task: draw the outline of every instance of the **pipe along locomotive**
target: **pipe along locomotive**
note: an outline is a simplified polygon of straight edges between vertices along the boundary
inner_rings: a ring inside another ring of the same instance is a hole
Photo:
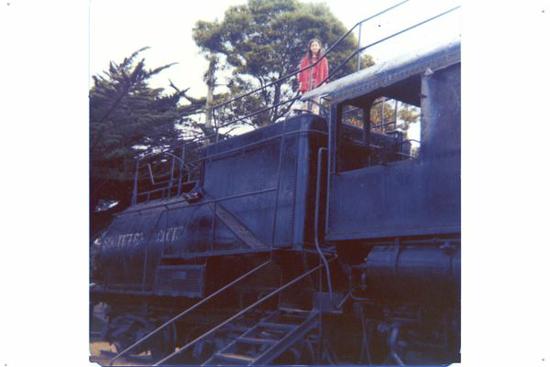
[[[305,99],[321,97],[326,108],[323,114],[298,113],[272,125],[206,145],[192,154],[183,149],[151,163],[141,160],[136,174],[133,206],[118,214],[94,248],[91,293],[91,305],[104,304],[108,321],[103,331],[104,340],[115,345],[118,355],[111,360],[112,365],[121,357],[142,355],[151,364],[342,364],[451,364],[460,360],[460,45],[456,42],[383,63],[331,82],[301,97]],[[375,108],[386,108],[389,100],[420,113],[418,138],[412,139],[392,122],[375,124],[371,117]]]

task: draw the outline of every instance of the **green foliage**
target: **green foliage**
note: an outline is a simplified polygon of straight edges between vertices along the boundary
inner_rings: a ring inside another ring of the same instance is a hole
[[[416,123],[419,119],[420,115],[416,107],[400,102],[398,103],[396,112],[396,101],[383,99],[377,100],[371,110],[370,119],[374,125],[386,124],[398,121],[396,127],[404,131],[408,130],[411,123]],[[384,126],[384,131],[388,128],[394,128],[390,126]],[[381,114],[383,109],[383,115]],[[397,119],[396,117],[396,113],[397,111]]]
[[[146,48],[142,48],[126,58],[120,63],[111,62],[108,70],[102,75],[93,76],[94,84],[89,92],[90,120],[91,201],[90,210],[95,209],[95,204],[101,199],[126,200],[130,194],[128,184],[133,178],[136,156],[145,152],[175,144],[181,137],[176,128],[178,124],[190,124],[185,115],[199,110],[205,102],[185,96],[186,90],[181,91],[172,84],[173,91],[168,92],[161,88],[150,88],[149,83],[150,79],[170,66],[166,65],[153,69],[146,69],[145,59],[135,60]],[[124,187],[115,189],[113,182],[124,182]],[[189,102],[184,106],[180,102],[183,97]]]
[[[178,103],[185,93],[178,90],[168,94],[161,88],[152,89],[148,84],[151,77],[172,65],[166,65],[150,70],[145,69],[145,60],[135,61],[136,57],[147,48],[144,48],[135,52],[119,64],[111,62],[109,69],[103,76],[93,76],[94,84],[90,91],[90,123],[91,155],[92,161],[107,161],[133,158],[136,153],[135,146],[140,145],[150,148],[168,143],[168,137],[176,135],[174,129],[175,123],[180,121],[183,111]]]
[[[263,86],[298,70],[299,63],[306,51],[308,41],[312,38],[320,38],[325,45],[331,45],[348,30],[333,14],[326,4],[303,3],[297,0],[249,0],[247,4],[230,7],[225,13],[224,20],[211,22],[199,21],[193,30],[194,40],[207,56],[217,55],[229,65],[233,74],[231,80],[227,86],[232,96]],[[255,95],[240,101],[240,105],[229,106],[229,114],[222,117],[224,122],[237,115],[252,111],[243,108],[252,106],[257,109],[269,106],[296,96],[297,84],[295,80],[290,79],[269,88],[259,95]],[[330,67],[335,67],[354,51],[357,45],[357,39],[351,34],[328,55]],[[267,112],[262,116],[247,120],[249,124],[260,125],[273,122],[288,112],[288,106],[283,105],[277,110]],[[363,66],[373,65],[372,59],[367,55],[362,58]],[[354,71],[356,67],[351,61],[344,69],[345,74]]]
[[[403,121],[403,125],[402,129],[407,131],[411,123],[415,123],[419,120],[420,114],[416,108],[413,109],[411,106],[409,106],[403,105],[398,112],[398,115],[399,119]]]
[[[420,117],[419,108],[408,104],[384,97],[375,100],[370,110],[370,114],[369,118],[371,123],[372,131],[380,133],[396,129],[407,132],[411,124],[418,122]],[[343,123],[349,125],[363,129],[363,109],[345,105],[343,113]],[[396,101],[397,103],[397,111],[396,108]]]

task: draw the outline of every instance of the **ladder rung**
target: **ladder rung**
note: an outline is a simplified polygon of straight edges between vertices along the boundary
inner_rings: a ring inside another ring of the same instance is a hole
[[[275,339],[261,338],[247,337],[243,336],[243,337],[236,338],[238,342],[253,344],[272,344],[278,341]]]
[[[304,315],[308,316],[312,311],[310,310],[300,309],[282,306],[281,307],[280,305],[279,310],[282,311],[284,315],[290,315],[295,316],[299,315],[300,316]]]
[[[247,356],[239,354],[229,353],[217,353],[216,352],[215,357],[221,358],[227,360],[233,361],[244,362],[249,363],[254,361],[255,359],[252,357]]]
[[[270,322],[265,321],[261,322],[257,325],[261,326],[278,329],[281,330],[289,330],[294,328],[299,325],[293,324],[286,324],[271,322]]]

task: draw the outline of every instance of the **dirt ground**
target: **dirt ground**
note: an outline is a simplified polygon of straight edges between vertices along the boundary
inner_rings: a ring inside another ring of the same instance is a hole
[[[107,366],[110,359],[116,355],[116,351],[115,347],[104,341],[99,340],[98,334],[99,335],[107,320],[105,312],[105,306],[101,304],[94,306],[94,308],[90,325],[90,335],[91,335],[89,347],[90,355],[90,362],[96,363],[102,366]],[[127,366],[148,365],[151,363],[140,363],[134,360],[130,361],[126,359],[122,358],[114,362],[114,366]]]
[[[92,341],[90,344],[90,361],[98,364],[102,366],[107,366],[110,359],[114,357],[116,353],[114,346],[109,345],[109,343],[102,341]],[[135,357],[130,360],[123,358],[118,359],[114,362],[113,366],[150,366],[151,364],[150,356],[144,355],[143,354],[143,358]]]
[[[102,366],[107,364],[111,356],[106,355],[101,353],[103,352],[101,351],[114,352],[114,348],[113,348],[106,342],[99,341],[95,341],[90,343],[90,362],[95,362]]]

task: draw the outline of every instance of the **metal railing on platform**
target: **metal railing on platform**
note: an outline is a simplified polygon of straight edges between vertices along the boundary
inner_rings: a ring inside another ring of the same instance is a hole
[[[258,109],[233,118],[228,121],[222,121],[223,110],[232,106],[247,97],[255,94],[264,93],[268,88],[287,82],[298,74],[315,67],[321,60],[329,55],[356,30],[358,31],[358,42],[355,51],[330,73],[323,83],[336,76],[336,72],[341,72],[353,57],[357,55],[357,70],[360,70],[360,55],[365,49],[381,42],[381,40],[361,48],[361,33],[363,24],[399,7],[411,0],[404,0],[358,22],[331,45],[319,60],[304,68],[295,71],[276,80],[212,107],[212,114],[214,121],[214,132],[210,134],[196,137],[184,143],[181,148],[181,158],[172,154],[172,161],[178,160],[179,166],[172,165],[170,172],[174,175],[174,166],[179,174],[176,180],[177,188],[172,187],[172,179],[167,187],[154,189],[144,193],[139,193],[138,184],[140,180],[139,173],[143,166],[139,166],[143,160],[163,154],[171,154],[166,151],[157,152],[138,158],[136,165],[136,172],[134,180],[134,190],[132,198],[132,205],[142,201],[148,201],[154,198],[164,198],[181,195],[184,178],[194,171],[200,178],[201,160],[193,170],[188,161],[188,155],[200,156],[200,150],[209,144],[217,142],[225,136],[220,134],[220,130],[236,125],[260,114],[274,110],[287,104],[289,110],[294,103],[301,98],[298,91],[293,97],[275,104]],[[393,38],[395,34],[384,39]],[[190,146],[194,148],[189,151]]]

